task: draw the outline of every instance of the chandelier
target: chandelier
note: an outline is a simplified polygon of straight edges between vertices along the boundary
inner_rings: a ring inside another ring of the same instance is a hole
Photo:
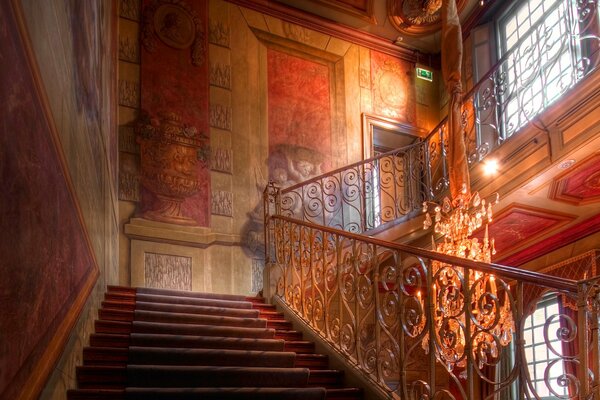
[[[507,346],[512,340],[514,325],[509,296],[510,286],[493,275],[433,260],[432,269],[433,284],[429,292],[433,310],[432,319],[435,335],[435,356],[451,372],[455,367],[464,368],[467,363],[467,339],[470,343],[473,359],[480,369],[497,361],[502,347]],[[461,194],[451,201],[447,196],[441,204],[425,202],[422,209],[426,214],[423,229],[429,229],[433,224],[435,233],[444,237],[437,245],[432,234],[432,249],[440,253],[487,263],[491,263],[491,256],[495,253],[494,238],[490,239],[488,233],[488,225],[492,220],[492,206],[498,203],[498,194],[491,202],[481,198],[478,192],[470,194],[464,185]],[[483,239],[472,237],[474,232],[485,224],[485,233]],[[429,333],[426,334],[421,345],[427,354],[429,350]],[[418,293],[418,299],[425,310],[425,299]],[[469,326],[470,339],[466,335],[467,326]],[[465,371],[461,371],[460,377],[465,378]]]

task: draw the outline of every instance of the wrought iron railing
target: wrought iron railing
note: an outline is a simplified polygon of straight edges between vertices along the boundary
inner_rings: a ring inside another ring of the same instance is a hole
[[[466,139],[468,161],[473,167],[584,78],[597,69],[600,59],[600,25],[596,0],[557,1],[549,10],[561,18],[539,20],[463,98],[462,123]],[[449,186],[446,158],[447,136],[447,119],[443,119],[422,142],[344,167],[282,190],[282,213],[305,221],[357,233],[365,232],[414,213],[424,200],[440,199]]]
[[[375,385],[392,397],[404,399],[600,399],[598,319],[600,308],[600,278],[579,282],[498,265],[481,263],[364,236],[283,216],[281,207],[282,195],[272,184],[265,192],[267,262],[272,282],[276,283],[276,296]],[[542,319],[532,331],[525,329],[526,317],[549,296],[558,299],[559,311]],[[535,365],[532,354],[542,350],[551,356],[545,364]],[[542,340],[542,347],[527,347],[533,335]],[[439,305],[443,300],[456,307],[440,311]]]
[[[281,214],[298,219],[355,233],[368,231],[388,222],[397,220],[415,213],[420,209],[423,201],[431,199],[427,189],[430,185],[427,164],[427,146],[424,141],[413,145],[382,154],[372,158],[330,172],[293,186],[283,189],[281,193]]]
[[[600,62],[600,22],[597,0],[559,0],[545,10],[553,18],[543,18],[537,21],[463,97],[462,124],[465,133],[469,163],[474,166],[532,120],[584,78],[597,69]],[[446,143],[447,119],[444,119],[430,134],[426,140],[431,146],[430,153],[440,155],[439,159],[431,159],[433,191],[435,197],[446,189],[448,185],[443,147],[439,143]]]

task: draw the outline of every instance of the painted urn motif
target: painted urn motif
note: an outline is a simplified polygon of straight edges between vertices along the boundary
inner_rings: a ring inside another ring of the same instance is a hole
[[[144,187],[155,195],[157,200],[143,216],[146,219],[183,225],[197,225],[196,221],[184,215],[181,207],[184,200],[198,192],[200,185],[197,174],[198,154],[203,144],[202,135],[199,135],[196,128],[184,125],[178,115],[169,112],[160,114],[158,118],[143,118],[136,127],[137,140],[140,145],[141,163],[141,181]]]

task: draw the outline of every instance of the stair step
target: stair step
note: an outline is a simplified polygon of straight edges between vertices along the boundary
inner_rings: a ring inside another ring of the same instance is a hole
[[[266,320],[266,326],[273,329],[280,330],[288,330],[288,331],[293,329],[293,325],[291,322],[284,320]]]
[[[284,342],[285,343],[284,350],[287,351],[291,351],[295,352],[299,354],[307,354],[314,353],[315,349],[315,345],[314,342],[300,340],[296,341],[289,340]]]
[[[90,346],[83,349],[83,366],[77,367],[76,373],[79,390],[68,390],[67,400],[178,400],[205,399],[358,400],[364,396],[361,389],[343,387],[343,371],[329,370],[329,356],[315,353],[315,343],[302,339],[302,333],[293,329],[293,325],[274,305],[265,303],[265,298],[142,288],[136,289],[110,285],[99,312],[99,319],[95,322],[96,332],[90,336]]]
[[[252,308],[266,311],[274,311],[276,310],[276,306],[274,304],[262,303],[252,303]]]
[[[358,399],[362,398],[362,390],[354,388],[334,389],[314,388],[198,388],[180,388],[176,389],[154,388],[129,388],[124,390],[85,389],[69,390],[66,395],[68,400],[173,400],[194,400],[198,399],[211,400],[324,400],[339,400]]]
[[[222,299],[204,298],[181,296],[173,296],[154,294],[137,293],[135,301],[150,302],[169,304],[189,305],[202,306],[221,307],[225,308],[248,309],[253,309],[253,303],[247,301],[231,300]]]
[[[303,336],[302,332],[297,331],[293,330],[279,330],[275,331],[275,338],[278,339],[282,339],[288,341],[288,340],[295,341],[301,341],[303,337]]]
[[[305,387],[309,378],[309,370],[304,368],[275,368],[253,367],[226,367],[184,366],[147,366],[131,365],[126,368],[129,386],[138,387],[169,387],[173,388],[186,387]]]
[[[124,334],[95,333],[90,335],[90,346],[97,347],[127,347],[131,344],[130,341],[130,335]]]
[[[83,352],[83,365],[88,366],[126,366],[129,360],[129,348],[94,347],[84,347]]]
[[[135,303],[136,299],[136,298],[135,294],[121,293],[114,293],[106,292],[104,297],[105,301],[116,301],[126,303]]]
[[[290,368],[295,366],[296,360],[296,354],[291,352],[254,351],[244,350],[216,349],[163,348],[155,347],[132,347],[126,348],[88,347],[83,349],[83,357],[84,365],[120,365],[124,366],[128,364],[141,365],[168,365],[191,366],[224,366]],[[303,359],[303,365],[296,365],[296,367],[309,368],[317,364],[315,360]]]
[[[110,309],[128,311],[141,310],[148,311],[168,312],[190,314],[211,315],[250,318],[259,318],[260,314],[260,310],[235,308],[231,308],[208,306],[203,306],[180,304],[166,303],[148,302],[138,301],[134,303],[114,301],[103,301],[101,304],[103,309]]]
[[[166,323],[139,321],[132,322],[132,332],[135,333],[175,334],[180,335],[205,336],[222,336],[238,338],[254,338],[273,339],[276,331],[268,328],[255,328],[223,326]]]
[[[148,294],[164,296],[185,297],[207,299],[212,299],[230,301],[239,301],[243,302],[247,301],[247,297],[242,295],[219,294],[187,291],[169,289],[147,288],[137,288],[136,292],[138,295],[143,294]]]
[[[114,334],[124,334],[129,335],[132,331],[132,322],[111,321],[101,320],[95,320],[95,333]]]
[[[282,312],[272,311],[268,311],[256,310],[259,311],[260,318],[264,318],[270,320],[284,320],[284,315]]]
[[[344,376],[343,371],[335,370],[314,370],[310,372],[308,383],[309,388],[310,387],[341,388]]]
[[[157,334],[173,334],[180,335],[220,337],[221,336],[237,338],[284,339],[286,338],[274,338],[276,331],[272,329],[262,328],[252,328],[234,327],[203,325],[148,322],[138,321],[132,322],[97,320],[95,324],[96,333],[113,334],[146,333]]]
[[[363,390],[359,388],[341,388],[337,389],[326,389],[326,400],[359,400],[363,398]]]
[[[133,311],[105,308],[99,309],[99,318],[103,320],[128,322],[137,321],[168,323],[189,324],[219,326],[241,327],[262,328],[266,327],[268,324],[267,320],[258,318],[245,318],[224,316],[191,314],[168,312],[139,310]],[[279,326],[277,323],[273,325]]]
[[[67,400],[125,400],[125,390],[115,390],[93,389],[79,389],[75,390],[67,390]]]
[[[308,368],[312,370],[319,369],[328,369],[329,363],[329,359],[327,355],[319,354],[296,354],[296,360],[295,367],[301,367]]]
[[[132,388],[127,390],[127,400],[196,400],[200,399],[205,400],[322,400],[326,399],[327,394],[325,389],[321,388],[185,388],[171,389],[151,388],[147,389],[143,388]]]
[[[127,384],[127,369],[123,366],[78,366],[76,369],[77,380],[79,389],[124,389]]]
[[[285,350],[285,341],[280,339],[262,339],[231,337],[209,336],[175,335],[165,334],[151,334],[133,333],[130,340],[131,346],[152,347],[194,348],[219,349],[254,350],[261,351],[292,351],[290,350]]]
[[[133,287],[122,286],[112,285],[108,285],[107,288],[107,293],[116,293],[128,295],[134,295],[137,293],[137,289]]]

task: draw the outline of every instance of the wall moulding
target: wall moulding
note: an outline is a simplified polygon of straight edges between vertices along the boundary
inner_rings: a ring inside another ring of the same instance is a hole
[[[211,156],[211,170],[214,171],[232,174],[232,166],[233,152],[231,149],[219,148],[213,148]]]
[[[209,20],[209,43],[223,47],[228,48],[230,47],[230,28],[228,23],[218,20]]]
[[[219,215],[231,217],[233,216],[233,194],[232,192],[216,190],[212,192],[212,204],[211,211],[213,215]]]
[[[209,122],[211,127],[217,128],[225,130],[231,131],[232,127],[232,111],[231,107],[218,104],[211,104],[210,107]]]
[[[140,59],[139,46],[139,42],[135,39],[125,36],[126,37],[121,36],[119,39],[119,60],[127,62],[135,63],[139,63]]]
[[[226,64],[214,63],[210,65],[209,75],[210,85],[215,86],[230,90],[231,88],[231,66]]]
[[[141,12],[141,5],[140,0],[120,0],[119,16],[123,18],[128,19],[135,21],[139,21]]]
[[[267,2],[256,0],[229,0],[229,2],[268,15],[278,18],[284,21],[296,24],[337,38],[411,62],[417,62],[417,59],[423,60],[428,58],[419,52],[395,45],[388,41],[376,36],[345,26],[335,23],[331,21],[314,15],[308,14],[298,9],[286,6],[280,3],[271,1]]]
[[[119,80],[118,89],[118,95],[119,105],[134,108],[139,108],[140,90],[140,84],[135,82],[124,80]]]
[[[135,131],[133,126],[129,125],[119,126],[119,151],[135,154],[139,154],[140,152],[139,146],[136,140],[136,136]]]

